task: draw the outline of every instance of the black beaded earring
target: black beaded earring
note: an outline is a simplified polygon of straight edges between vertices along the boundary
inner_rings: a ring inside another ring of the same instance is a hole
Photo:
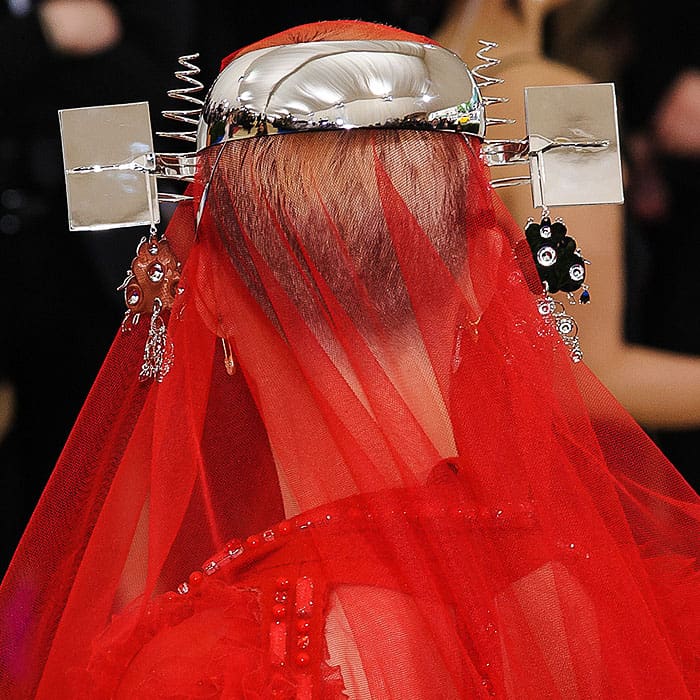
[[[566,313],[565,306],[550,295],[561,291],[566,293],[570,303],[575,304],[574,292],[582,288],[578,302],[584,304],[590,303],[590,291],[585,282],[586,273],[585,266],[590,263],[582,255],[574,239],[567,235],[567,229],[563,221],[559,218],[552,222],[547,208],[543,208],[541,221],[538,225],[532,218],[527,221],[525,228],[526,239],[533,257],[536,268],[544,289],[544,295],[538,304],[540,314],[553,322],[563,341],[569,349],[572,360],[577,363],[583,359],[583,354],[578,336],[578,327],[573,317]]]
[[[567,229],[563,221],[558,217],[553,223],[546,208],[542,212],[541,222],[537,224],[533,219],[529,219],[525,228],[526,237],[540,278],[550,294],[562,291],[566,293],[571,303],[575,303],[573,292],[583,289],[578,301],[583,304],[590,302],[590,293],[585,281],[586,272],[585,265],[590,263],[582,255],[574,239],[567,235]]]

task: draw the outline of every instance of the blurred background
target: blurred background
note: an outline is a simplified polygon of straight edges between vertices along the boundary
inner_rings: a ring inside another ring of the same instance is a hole
[[[162,108],[182,108],[167,98],[165,90],[179,86],[173,76],[179,55],[199,51],[204,85],[211,85],[223,56],[257,39],[297,24],[324,19],[358,19],[383,22],[429,36],[456,36],[488,6],[512,13],[517,31],[532,34],[543,56],[581,71],[595,81],[615,81],[618,91],[627,194],[624,216],[625,341],[678,354],[687,367],[685,393],[690,389],[700,398],[700,335],[696,302],[696,279],[700,259],[695,202],[699,201],[700,99],[697,32],[693,28],[691,3],[669,1],[649,12],[629,0],[583,0],[547,3],[540,0],[353,0],[248,3],[243,12],[239,3],[208,0],[0,0],[0,44],[3,54],[0,144],[0,271],[2,318],[0,349],[0,571],[4,571],[124,314],[119,287],[144,229],[84,233],[68,232],[57,109],[148,100],[154,131],[177,128],[158,117]],[[655,421],[653,411],[640,412],[652,437],[697,490],[700,414],[689,403],[679,405],[685,421]],[[156,139],[156,151],[187,150],[188,144]],[[546,10],[536,25],[530,21],[534,6]],[[572,232],[585,251],[586,232]],[[461,57],[473,65],[472,53]],[[670,384],[671,403],[676,388]]]

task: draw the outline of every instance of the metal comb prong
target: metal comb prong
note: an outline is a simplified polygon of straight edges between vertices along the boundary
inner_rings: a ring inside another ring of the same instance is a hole
[[[509,102],[511,98],[505,97],[482,97],[482,104],[486,107],[496,104],[503,104]]]
[[[517,120],[510,118],[493,118],[485,117],[485,123],[486,127],[493,126],[508,125],[515,124]]]
[[[175,193],[165,192],[160,192],[158,195],[158,201],[162,203],[176,203],[193,201],[194,197],[190,195],[179,194]]]
[[[496,189],[500,188],[526,184],[531,184],[531,180],[530,176],[514,176],[512,177],[495,179],[490,181],[492,188]]]
[[[169,138],[190,142],[195,143],[196,141],[197,131],[170,132],[159,131],[155,134],[160,137]]]
[[[190,110],[164,110],[161,112],[164,117],[169,119],[194,125],[198,124],[200,113],[201,115],[201,107],[200,109]]]

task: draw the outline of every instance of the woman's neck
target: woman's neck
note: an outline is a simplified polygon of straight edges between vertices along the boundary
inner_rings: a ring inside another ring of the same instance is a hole
[[[474,57],[479,47],[479,40],[491,41],[498,44],[498,48],[492,55],[506,63],[512,58],[524,56],[540,56],[542,24],[544,19],[545,2],[522,2],[522,15],[515,13],[506,4],[505,0],[456,0],[452,5],[446,19],[434,35],[437,41],[462,57],[471,66],[475,65]]]

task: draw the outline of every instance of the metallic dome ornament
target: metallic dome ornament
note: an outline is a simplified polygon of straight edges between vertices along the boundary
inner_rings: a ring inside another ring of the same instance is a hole
[[[221,72],[207,95],[197,130],[197,150],[228,141],[255,137],[314,131],[343,130],[362,128],[446,131],[484,137],[486,122],[482,97],[470,70],[454,53],[435,45],[404,41],[368,40],[310,42],[259,49],[235,58]]]

